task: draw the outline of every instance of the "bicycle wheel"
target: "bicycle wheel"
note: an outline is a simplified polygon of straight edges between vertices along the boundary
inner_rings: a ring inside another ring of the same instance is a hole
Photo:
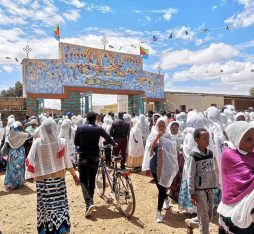
[[[103,196],[105,192],[106,186],[106,182],[105,173],[102,167],[103,166],[99,166],[96,177],[95,183],[95,187],[96,191],[99,196],[99,197],[103,197]]]
[[[116,199],[118,207],[121,213],[127,218],[131,217],[133,214],[134,213],[136,204],[134,191],[132,183],[129,177],[121,174],[117,174],[119,175],[116,175],[114,189]]]

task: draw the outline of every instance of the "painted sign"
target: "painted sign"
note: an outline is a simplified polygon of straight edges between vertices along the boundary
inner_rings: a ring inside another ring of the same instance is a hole
[[[164,98],[164,87],[163,76],[153,73],[144,71],[141,57],[137,55],[126,54],[75,45],[60,43],[59,49],[60,53],[60,59],[55,60],[49,59],[27,59],[23,61],[23,75],[24,85],[26,93],[41,94],[62,94],[64,91],[64,87],[82,87],[115,90],[145,91],[146,97],[152,98]]]

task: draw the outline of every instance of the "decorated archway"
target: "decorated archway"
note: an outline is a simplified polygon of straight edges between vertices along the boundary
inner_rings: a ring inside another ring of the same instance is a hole
[[[164,79],[163,75],[149,72],[143,70],[143,65],[141,56],[110,51],[70,44],[64,43],[59,43],[59,59],[25,59],[22,64],[23,72],[23,81],[24,85],[23,94],[27,99],[27,113],[34,114],[38,113],[38,98],[61,99],[63,112],[71,111],[76,114],[80,114],[81,110],[81,104],[80,100],[81,96],[86,96],[85,100],[89,100],[89,94],[93,93],[104,94],[111,94],[128,95],[129,108],[129,112],[135,112],[139,114],[144,111],[144,103],[149,101],[160,102],[164,100]]]

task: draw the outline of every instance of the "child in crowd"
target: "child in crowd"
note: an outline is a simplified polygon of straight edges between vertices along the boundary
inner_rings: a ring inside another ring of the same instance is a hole
[[[200,234],[209,234],[209,223],[211,220],[213,215],[214,201],[214,196],[213,191],[217,186],[215,169],[213,152],[207,148],[209,144],[209,134],[206,129],[200,128],[195,130],[194,135],[194,139],[198,145],[193,149],[189,159],[189,163],[188,186],[189,192],[191,196],[191,202],[197,206],[197,212],[199,224],[199,230]]]

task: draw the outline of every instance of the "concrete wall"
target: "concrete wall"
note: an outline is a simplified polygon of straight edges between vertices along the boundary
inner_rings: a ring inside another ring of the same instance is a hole
[[[250,107],[254,107],[254,96],[251,100],[251,98],[238,98],[240,99],[234,98],[225,98],[224,103],[225,105],[230,104],[235,106],[236,108],[236,110],[241,111],[247,110]]]
[[[165,102],[167,105],[169,111],[174,111],[177,109],[181,110],[180,106],[185,104],[187,112],[190,109],[194,109],[198,111],[203,111],[207,109],[209,107],[214,104],[218,107],[220,107],[224,105],[224,97],[220,96],[205,95],[193,94],[183,94],[165,93]]]

